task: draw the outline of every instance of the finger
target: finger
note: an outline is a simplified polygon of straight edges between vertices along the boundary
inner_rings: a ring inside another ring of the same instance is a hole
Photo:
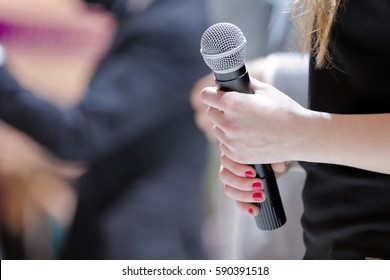
[[[224,112],[213,107],[208,107],[207,112],[207,116],[208,118],[213,124],[217,126],[221,126],[224,118]]]
[[[278,163],[272,163],[271,165],[273,170],[277,173],[282,173],[286,172],[287,168],[287,162],[280,162]]]
[[[221,142],[219,146],[221,153],[226,155],[230,158],[232,158],[231,154],[232,156],[232,154],[230,150],[225,144]]]
[[[256,174],[256,171],[254,167],[250,165],[238,163],[234,161],[233,161],[225,155],[226,154],[221,153],[220,161],[222,165],[236,175],[242,177],[255,178]]]
[[[229,146],[229,140],[224,131],[218,127],[214,125],[213,129],[213,133],[215,137],[219,142],[221,146],[222,144],[227,147]]]
[[[203,89],[200,94],[200,98],[202,102],[209,106],[217,109],[223,111],[224,108],[223,107],[222,103],[220,102],[221,98],[223,95],[223,93],[218,91],[215,87],[207,87]]]
[[[234,200],[240,201],[243,202],[249,202],[247,203],[254,202],[262,202],[266,199],[264,191],[246,191],[240,190],[229,185],[225,184],[224,187],[224,192],[226,196]]]
[[[260,210],[258,206],[257,206],[252,203],[245,203],[240,201],[236,201],[236,204],[238,208],[242,211],[251,215],[256,216],[258,215]]]
[[[220,150],[221,152],[234,161],[238,163],[245,164],[246,164],[246,160],[243,159],[242,155],[238,153],[233,150],[230,149],[228,144],[226,143],[220,142],[220,146],[219,144]],[[224,141],[227,142],[226,138]]]
[[[263,183],[261,179],[257,178],[251,178],[241,177],[236,175],[229,170],[223,166],[221,165],[219,173],[219,178],[222,183],[226,184],[235,188],[239,190],[248,191],[254,191],[263,190]]]

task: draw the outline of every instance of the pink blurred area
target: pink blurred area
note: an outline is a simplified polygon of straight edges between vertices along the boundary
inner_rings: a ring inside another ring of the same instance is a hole
[[[9,67],[24,84],[35,89],[38,94],[42,94],[49,99],[64,105],[68,105],[77,101],[95,64],[107,48],[111,40],[114,22],[110,15],[97,8],[88,7],[80,0],[1,0],[0,5],[0,42],[6,47]]]
[[[64,107],[73,105],[80,100],[97,63],[109,46],[112,38],[115,23],[111,15],[96,7],[86,7],[81,0],[1,0],[0,5],[0,43],[6,48],[7,58],[7,66],[21,84],[47,100]],[[0,121],[0,209],[1,229],[17,241],[24,251],[23,257],[31,259],[49,259],[55,257],[55,240],[50,223],[55,222],[65,230],[72,218],[76,196],[68,182],[81,174],[83,168],[76,163],[64,162],[56,158],[32,140],[4,123]]]

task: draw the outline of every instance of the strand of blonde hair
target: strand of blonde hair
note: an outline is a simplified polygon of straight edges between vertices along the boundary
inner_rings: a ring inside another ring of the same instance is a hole
[[[292,17],[298,28],[303,36],[302,45],[302,50],[307,51],[311,50],[315,58],[316,68],[322,68],[333,65],[332,58],[329,52],[329,41],[332,28],[336,18],[337,11],[342,0],[296,0],[292,10]]]

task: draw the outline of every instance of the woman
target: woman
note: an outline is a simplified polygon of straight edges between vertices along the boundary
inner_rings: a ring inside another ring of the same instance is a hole
[[[208,116],[214,125],[214,132],[219,141],[222,152],[220,178],[224,184],[226,195],[236,200],[239,208],[256,216],[260,210],[250,202],[266,199],[264,193],[256,188],[262,180],[251,178],[256,171],[247,164],[272,162],[275,172],[284,172],[287,161],[299,160],[308,174],[303,192],[304,212],[302,220],[306,250],[305,259],[355,259],[390,258],[390,160],[390,87],[388,82],[387,67],[390,63],[390,39],[388,35],[390,24],[390,1],[340,0],[298,0],[295,4],[295,19],[305,26],[305,39],[311,46],[309,89],[309,109],[304,108],[273,87],[252,79],[252,85],[255,91],[254,96],[234,92],[222,93],[213,88],[206,88],[201,93],[201,100],[209,106]]]

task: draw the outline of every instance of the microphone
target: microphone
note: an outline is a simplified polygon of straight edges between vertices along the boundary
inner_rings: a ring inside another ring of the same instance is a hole
[[[218,23],[209,27],[202,36],[201,41],[201,54],[206,64],[214,73],[217,88],[222,91],[235,91],[250,94],[254,93],[250,85],[250,78],[245,66],[247,41],[242,32],[238,27],[230,23]],[[286,218],[278,187],[274,173],[270,164],[255,164],[256,176],[262,179],[266,196],[265,202],[259,203],[253,203],[260,208],[260,213],[255,218],[257,227],[262,230],[273,230],[285,225]]]

